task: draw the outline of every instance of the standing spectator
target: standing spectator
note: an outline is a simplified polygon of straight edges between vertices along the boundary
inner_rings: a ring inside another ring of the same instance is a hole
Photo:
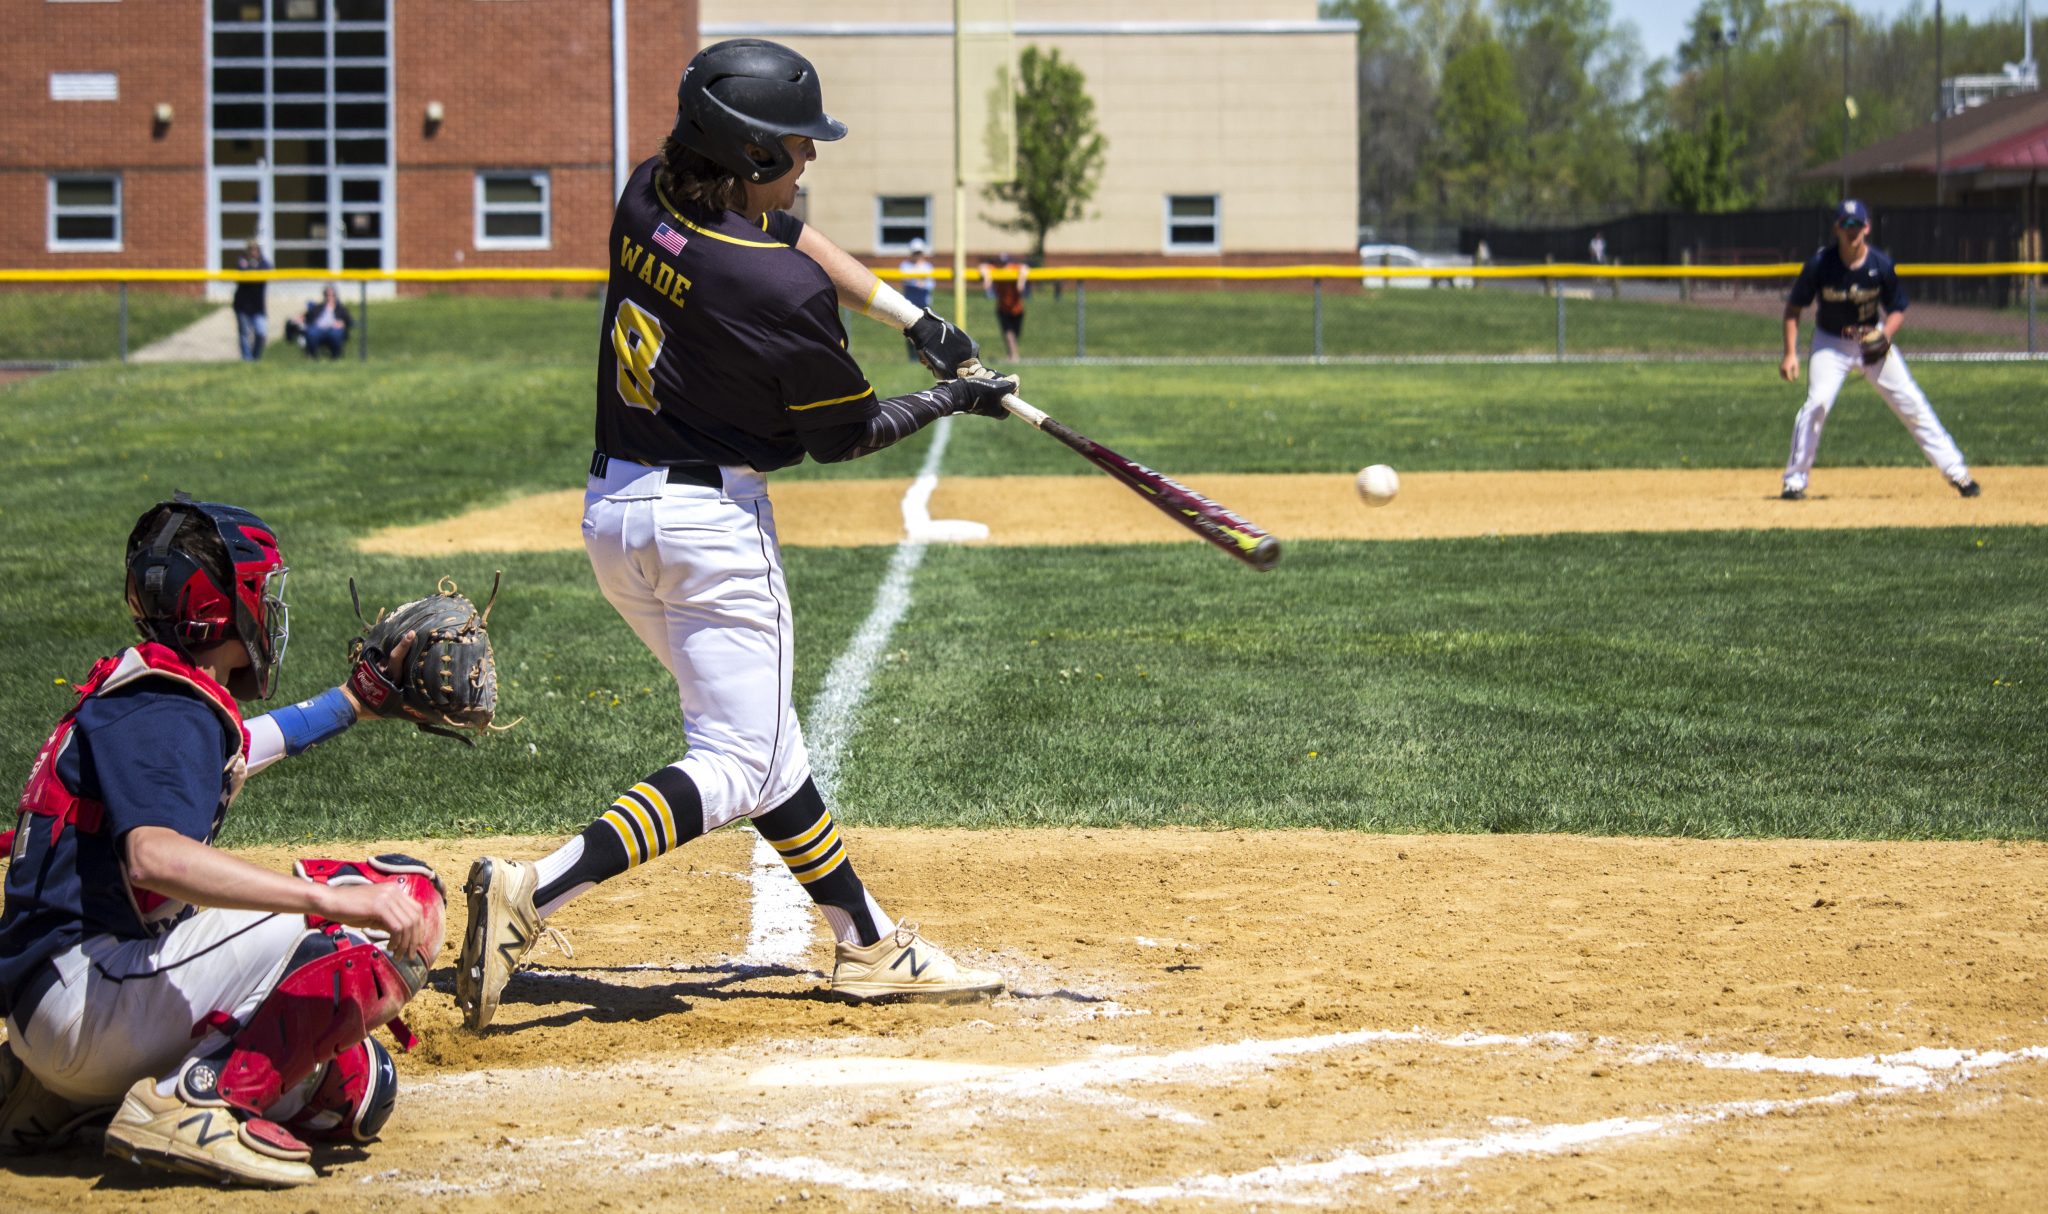
[[[1025,301],[1029,293],[1028,265],[1006,253],[998,255],[993,265],[984,262],[979,268],[985,294],[994,299],[999,327],[1004,338],[1008,360],[1013,362],[1019,359],[1019,347],[1025,312]],[[1014,276],[994,277],[995,273],[1014,269]]]
[[[331,283],[324,288],[321,299],[309,302],[302,319],[306,355],[315,359],[324,348],[331,358],[338,360],[343,352],[352,320],[350,312],[339,299],[335,287]]]
[[[1604,265],[1606,261],[1607,242],[1604,237],[1604,232],[1596,231],[1589,243],[1589,252],[1591,263],[1597,265]]]
[[[921,310],[928,308],[935,288],[934,265],[928,256],[928,246],[922,238],[914,238],[909,245],[910,256],[899,263],[899,269],[906,277],[901,280],[901,292],[911,305]],[[905,333],[905,341],[911,362],[919,362],[920,358],[916,342]]]
[[[236,322],[241,358],[246,361],[261,360],[267,341],[266,282],[245,280],[237,283],[232,304]],[[267,271],[274,267],[264,256],[260,240],[252,237],[248,242],[245,251],[236,261],[236,269],[244,271]]]

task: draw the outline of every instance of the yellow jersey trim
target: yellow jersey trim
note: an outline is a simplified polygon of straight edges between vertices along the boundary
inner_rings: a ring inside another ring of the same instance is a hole
[[[666,196],[665,190],[657,182],[656,190],[659,201],[675,220],[700,235],[742,247],[779,249],[791,247],[783,243],[774,241],[749,241],[707,229],[684,217]],[[767,228],[765,212],[762,218],[763,231]]]
[[[800,405],[788,406],[789,411],[802,411],[857,401],[874,394],[872,387],[867,387],[862,391],[851,395]]]

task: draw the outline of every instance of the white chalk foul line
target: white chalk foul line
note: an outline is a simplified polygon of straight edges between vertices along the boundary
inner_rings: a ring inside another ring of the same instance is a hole
[[[950,436],[950,416],[931,425],[931,444],[903,504],[907,534],[894,551],[868,616],[828,671],[823,686],[806,715],[805,731],[813,777],[827,801],[832,801],[843,750],[857,727],[857,712],[893,631],[910,607],[910,583],[926,552],[926,536],[910,527],[913,496],[920,494],[915,509],[930,524],[927,507]],[[770,844],[756,834],[748,880],[752,886],[750,940],[739,961],[742,965],[762,966],[789,965],[801,959],[809,946],[813,929],[812,904]]]
[[[726,1128],[664,1124],[599,1130],[576,1137],[525,1140],[525,1157],[541,1163],[566,1156],[614,1159],[622,1172],[701,1165],[737,1178],[777,1179],[851,1191],[902,1194],[970,1208],[998,1204],[1030,1209],[1083,1210],[1190,1200],[1305,1206],[1343,1204],[1348,1181],[1375,1178],[1417,1182],[1428,1173],[1493,1159],[1550,1156],[1718,1124],[1956,1086],[2016,1062],[2048,1063],[2048,1045],[1998,1051],[1924,1048],[1889,1054],[1835,1058],[1704,1051],[1663,1044],[1637,1046],[1558,1033],[1517,1036],[1414,1030],[1373,1030],[1231,1043],[1150,1055],[1120,1055],[1036,1067],[926,1066],[918,1071],[922,1102],[943,1107],[980,1095],[972,1112],[975,1123],[1030,1107],[1028,1097],[1075,1100],[1098,1107],[1118,1107],[1123,1100],[1104,1100],[1104,1086],[1197,1081],[1215,1086],[1313,1054],[1380,1044],[1413,1044],[1459,1050],[1592,1049],[1630,1065],[1681,1065],[1858,1082],[1862,1084],[1804,1098],[1725,1101],[1645,1115],[1509,1128],[1488,1134],[1399,1140],[1233,1173],[1196,1174],[1150,1184],[1087,1188],[1033,1184],[991,1159],[991,1178],[945,1181],[798,1155],[777,1155],[755,1149],[663,1150],[678,1139],[699,1140]],[[816,1059],[809,1063],[777,1063],[748,1075],[744,1087],[810,1087],[816,1068],[849,1069],[847,1059]],[[623,1068],[573,1074],[547,1070],[565,1080],[616,1076]],[[410,1188],[438,1181],[385,1174],[377,1178]],[[518,1186],[522,1178],[503,1174],[491,1185]],[[748,1132],[753,1123],[742,1120],[731,1128]],[[895,1076],[877,1087],[897,1088]]]

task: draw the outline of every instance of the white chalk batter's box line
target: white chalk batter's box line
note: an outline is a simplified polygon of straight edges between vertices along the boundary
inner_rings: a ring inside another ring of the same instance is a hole
[[[1952,1088],[2011,1065],[2048,1062],[2048,1045],[1999,1050],[1932,1048],[1841,1058],[1713,1051],[1662,1043],[1636,1044],[1557,1033],[1517,1036],[1471,1033],[1445,1034],[1414,1027],[1235,1042],[1155,1054],[1115,1047],[1084,1059],[1035,1066],[953,1063],[930,1059],[844,1055],[774,1062],[747,1075],[741,1089],[907,1091],[927,1111],[972,1122],[1042,1115],[1045,1102],[1064,1100],[1119,1112],[1154,1123],[1207,1125],[1207,1118],[1113,1089],[1169,1084],[1225,1085],[1335,1051],[1404,1045],[1439,1050],[1591,1052],[1616,1065],[1673,1065],[1839,1081],[1850,1086],[1811,1096],[1713,1102],[1649,1113],[1538,1125],[1522,1118],[1495,1117],[1492,1132],[1473,1136],[1377,1139],[1237,1173],[1197,1173],[1136,1185],[1096,1187],[1042,1183],[1029,1166],[990,1160],[986,1179],[957,1181],[758,1148],[686,1149],[732,1133],[759,1142],[761,1122],[723,1118],[699,1126],[672,1122],[512,1140],[517,1152],[492,1151],[477,1173],[491,1178],[463,1185],[397,1170],[362,1178],[422,1196],[524,1191],[539,1188],[562,1159],[603,1160],[622,1176],[691,1167],[737,1178],[921,1199],[966,1208],[997,1206],[1033,1210],[1095,1210],[1168,1201],[1315,1206],[1343,1204],[1359,1182],[1397,1189],[1421,1184],[1433,1173],[1488,1161],[1575,1153],[1730,1122]],[[517,1077],[550,1085],[633,1077],[653,1083],[703,1078],[700,1059],[587,1071],[486,1072],[447,1076],[415,1086],[446,1093],[488,1083],[492,1100],[505,1100],[504,1083]],[[805,1043],[784,1043],[787,1052],[801,1052]]]

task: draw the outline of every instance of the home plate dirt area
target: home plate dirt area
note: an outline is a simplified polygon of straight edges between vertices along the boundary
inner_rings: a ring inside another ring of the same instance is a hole
[[[787,875],[756,872],[743,825],[605,884],[558,915],[575,955],[544,946],[510,985],[496,1025],[481,1037],[460,1029],[450,971],[463,920],[459,896],[433,986],[407,1012],[424,1045],[400,1060],[402,1098],[380,1143],[323,1157],[320,1185],[284,1193],[227,1192],[158,1177],[84,1150],[8,1163],[0,1173],[0,1209],[357,1211],[420,1208],[557,1214],[570,1209],[899,1210],[1551,1209],[1582,1200],[1615,1209],[2038,1209],[2048,1166],[2048,845],[1358,835],[1316,832],[854,830],[859,865],[883,903],[964,959],[1005,973],[1010,994],[967,1005],[844,1006],[823,990],[830,940],[817,917],[793,964],[747,964],[758,886]],[[421,855],[458,883],[479,846],[438,840],[367,845]],[[494,839],[492,853],[531,858],[555,839]],[[288,851],[243,853],[281,868]]]

